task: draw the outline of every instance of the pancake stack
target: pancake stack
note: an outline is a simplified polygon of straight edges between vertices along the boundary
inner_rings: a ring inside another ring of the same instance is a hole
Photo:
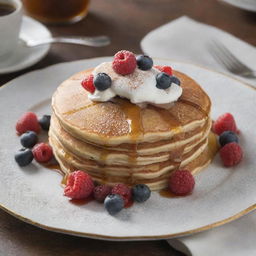
[[[184,74],[174,71],[174,75],[180,79],[183,92],[181,97],[168,110],[151,105],[141,108],[128,100],[117,97],[107,102],[93,102],[88,99],[88,93],[81,86],[81,80],[93,70],[86,70],[75,75],[64,82],[59,86],[52,98],[52,104],[53,112],[49,134],[49,140],[57,160],[66,175],[78,169],[88,172],[96,182],[110,184],[123,183],[131,186],[135,184],[146,184],[153,190],[159,190],[166,187],[170,173],[177,169],[187,169],[193,173],[205,167],[211,160],[213,151],[210,145],[214,143],[214,139],[209,140],[209,136],[212,122],[210,116],[211,103],[208,96],[196,82]]]

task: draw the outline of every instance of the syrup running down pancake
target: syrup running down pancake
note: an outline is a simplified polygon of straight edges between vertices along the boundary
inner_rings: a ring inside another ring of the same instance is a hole
[[[174,70],[174,74],[181,82],[182,94],[177,101],[173,102],[170,108],[166,109],[149,104],[143,107],[133,104],[128,100],[117,96],[106,102],[91,101],[88,97],[89,93],[81,86],[82,79],[94,71],[90,69],[76,74],[60,85],[53,96],[52,103],[53,112],[49,134],[49,139],[55,155],[63,171],[67,174],[78,169],[88,172],[95,181],[109,184],[124,183],[130,186],[142,183],[147,184],[152,190],[159,190],[165,188],[171,172],[180,168],[187,169],[194,173],[207,166],[211,160],[217,147],[215,137],[210,132],[212,122],[210,116],[211,102],[208,96],[194,80],[182,73]]]

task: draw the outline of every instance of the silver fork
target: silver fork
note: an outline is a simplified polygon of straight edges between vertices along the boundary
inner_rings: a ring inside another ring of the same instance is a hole
[[[230,72],[243,77],[250,78],[256,78],[256,70],[254,70],[249,67],[243,63],[228,50],[228,48],[221,43],[215,40],[213,40],[210,45],[210,52],[214,59],[227,69]]]
[[[22,44],[28,47],[33,47],[46,44],[53,43],[63,43],[76,44],[88,46],[99,47],[105,46],[109,44],[110,44],[110,38],[107,36],[84,37],[79,36],[59,37],[52,37],[41,39],[26,38],[24,35],[20,35],[20,40]]]

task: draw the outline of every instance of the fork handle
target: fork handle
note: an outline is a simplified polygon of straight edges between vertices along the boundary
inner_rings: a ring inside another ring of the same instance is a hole
[[[31,41],[27,41],[27,46],[32,47],[46,44],[53,43],[65,43],[82,45],[89,46],[99,47],[108,45],[110,42],[110,41],[109,37],[105,36],[87,37],[77,37],[74,36],[70,37],[52,37],[41,39],[37,41],[35,40]]]

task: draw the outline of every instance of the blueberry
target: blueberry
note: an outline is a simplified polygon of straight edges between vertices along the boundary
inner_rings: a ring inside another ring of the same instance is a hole
[[[15,155],[15,160],[18,164],[18,165],[22,167],[27,165],[31,163],[34,157],[32,152],[31,149],[22,149],[18,151]]]
[[[222,147],[227,144],[233,142],[239,143],[238,142],[238,138],[236,134],[234,132],[230,131],[225,131],[220,135],[219,140],[219,142]]]
[[[24,133],[23,133],[20,138],[21,145],[25,147],[26,148],[30,148],[34,146],[37,142],[38,141],[38,137],[36,133],[33,131],[28,131]]]
[[[104,201],[104,205],[106,209],[110,215],[114,215],[121,211],[124,207],[124,201],[120,195],[116,194],[111,194],[106,197]]]
[[[44,115],[39,119],[39,123],[42,129],[46,131],[50,130],[49,129],[51,117],[50,115]]]
[[[112,80],[111,79],[106,73],[98,73],[94,79],[93,84],[94,82],[94,86],[100,91],[103,91],[111,87]]]
[[[156,87],[159,89],[166,89],[170,87],[171,85],[171,77],[167,74],[163,72],[159,73],[158,73],[156,77],[156,83],[157,81]]]
[[[171,76],[171,83],[174,83],[180,86],[181,82],[180,81],[177,77],[173,76]]]
[[[147,70],[151,69],[153,65],[153,61],[152,58],[148,57],[150,56],[144,55],[140,55],[136,57],[137,64],[139,69],[146,71]]]
[[[135,185],[132,189],[132,193],[134,201],[140,202],[144,202],[149,199],[150,195],[151,195],[151,191],[149,187],[147,185],[143,184],[137,184],[139,185]]]

